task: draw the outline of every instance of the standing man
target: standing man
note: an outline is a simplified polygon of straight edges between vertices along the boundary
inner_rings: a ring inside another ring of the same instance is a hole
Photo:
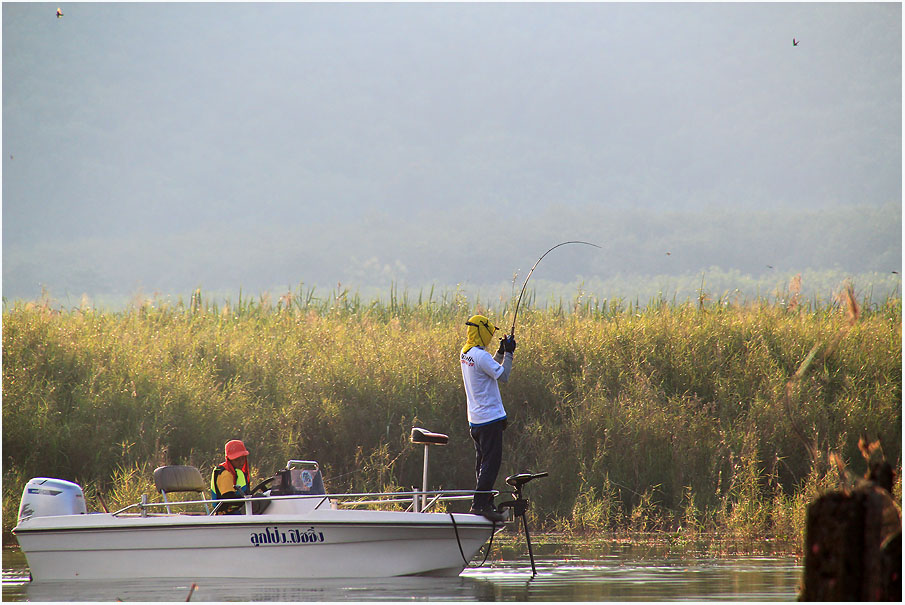
[[[467,414],[471,436],[475,443],[476,457],[476,492],[483,492],[474,495],[471,513],[480,514],[495,522],[502,522],[506,518],[494,508],[492,490],[501,466],[503,433],[507,423],[507,416],[502,403],[498,382],[507,382],[511,371],[516,344],[514,336],[503,337],[496,355],[492,356],[485,350],[497,329],[484,315],[474,315],[467,322],[466,342],[461,351],[461,366],[467,399]]]

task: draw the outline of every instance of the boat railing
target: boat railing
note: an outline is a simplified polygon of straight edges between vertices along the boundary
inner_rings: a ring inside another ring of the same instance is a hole
[[[312,510],[316,510],[327,504],[332,508],[355,508],[365,506],[407,505],[405,512],[430,512],[439,503],[468,500],[472,499],[477,492],[473,490],[449,490],[419,491],[403,492],[370,492],[339,494],[325,494],[265,495],[248,496],[243,499],[246,507],[246,513],[251,514],[252,502],[291,500],[319,500]],[[126,506],[112,513],[115,517],[124,514],[137,514],[144,517],[152,514],[151,509],[164,508],[169,512],[156,514],[163,516],[171,516],[170,510],[174,507],[186,507],[192,505],[209,505],[212,501],[207,499],[179,501],[149,502],[145,493],[140,502]],[[494,489],[491,493],[496,497],[500,492]]]

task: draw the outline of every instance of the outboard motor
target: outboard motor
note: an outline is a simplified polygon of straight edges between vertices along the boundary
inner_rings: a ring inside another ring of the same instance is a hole
[[[64,480],[49,478],[32,478],[26,485],[21,499],[18,517],[19,524],[34,517],[87,514],[87,510],[83,490],[78,484]]]

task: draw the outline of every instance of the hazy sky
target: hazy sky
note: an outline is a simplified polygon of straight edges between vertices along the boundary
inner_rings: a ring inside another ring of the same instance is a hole
[[[127,295],[137,289],[182,294],[193,288],[252,292],[298,284],[491,283],[505,281],[558,241],[580,238],[604,244],[604,255],[565,254],[546,278],[693,271],[712,266],[755,273],[767,265],[791,271],[832,267],[851,272],[901,270],[902,139],[902,14],[900,3],[710,4],[354,4],[6,3],[2,4],[2,232],[4,297],[36,297],[44,284],[54,295]]]

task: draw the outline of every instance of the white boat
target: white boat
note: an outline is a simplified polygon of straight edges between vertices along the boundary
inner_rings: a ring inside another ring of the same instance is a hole
[[[33,580],[97,580],[151,578],[282,578],[385,577],[411,575],[457,575],[503,525],[474,514],[435,512],[439,503],[472,499],[473,491],[426,491],[354,494],[326,494],[319,465],[312,461],[289,461],[286,468],[256,488],[261,493],[239,500],[239,514],[212,514],[212,501],[204,499],[206,486],[197,468],[185,466],[158,467],[154,481],[161,495],[159,503],[143,500],[116,512],[87,513],[82,489],[72,482],[46,478],[31,479],[25,489],[14,533],[26,557]],[[181,491],[201,491],[202,499],[174,502],[171,494]],[[428,442],[416,441],[425,444],[424,484],[426,488]],[[424,431],[427,439],[446,436]],[[390,505],[398,510],[379,510],[378,505]],[[267,501],[265,511],[254,510]]]

